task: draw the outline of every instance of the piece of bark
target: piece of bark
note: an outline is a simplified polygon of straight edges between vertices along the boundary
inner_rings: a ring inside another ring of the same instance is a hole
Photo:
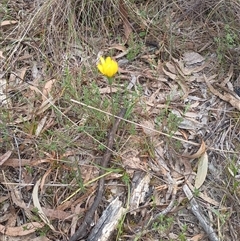
[[[104,211],[102,215],[95,226],[91,231],[89,237],[88,235],[87,241],[108,241],[111,235],[116,228],[120,219],[122,218],[122,216],[126,210],[126,209],[122,207],[122,202],[117,198],[114,199]]]
[[[129,213],[136,215],[136,211],[135,210],[140,207],[138,206],[142,203],[144,203],[145,199],[146,196],[149,191],[150,177],[147,173],[140,171],[138,171],[134,173],[134,178],[133,176],[131,191],[130,205],[130,210],[133,210]]]

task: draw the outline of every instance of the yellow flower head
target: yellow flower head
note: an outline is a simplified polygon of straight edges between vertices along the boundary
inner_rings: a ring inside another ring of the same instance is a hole
[[[108,57],[105,59],[102,57],[100,57],[100,62],[97,66],[97,67],[102,74],[109,78],[113,77],[117,72],[118,70],[118,63],[110,57]]]

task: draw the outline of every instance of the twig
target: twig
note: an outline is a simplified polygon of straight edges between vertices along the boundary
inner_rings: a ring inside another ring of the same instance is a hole
[[[87,235],[88,229],[86,228],[90,227],[93,219],[93,216],[100,202],[101,202],[104,191],[104,184],[105,180],[103,176],[99,181],[98,186],[97,194],[91,207],[87,212],[83,221],[81,225],[75,233],[70,237],[69,241],[75,241]],[[109,135],[107,146],[108,147],[103,157],[101,165],[102,167],[99,174],[100,176],[104,174],[105,170],[104,170],[107,166],[110,159],[112,153],[111,150],[113,146],[114,140],[114,138],[121,120],[124,116],[127,110],[123,108],[116,119],[114,124]]]
[[[209,240],[212,241],[219,241],[219,240],[216,234],[211,226],[209,222],[206,218],[202,213],[198,204],[193,196],[191,191],[187,185],[188,184],[184,184],[183,189],[184,192],[188,199],[189,199],[192,211],[194,215],[195,215],[199,222],[202,227],[208,236]]]

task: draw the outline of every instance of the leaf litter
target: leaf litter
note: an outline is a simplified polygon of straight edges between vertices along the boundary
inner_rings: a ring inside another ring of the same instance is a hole
[[[157,239],[167,240],[170,236],[177,241],[184,225],[188,226],[186,233],[188,240],[201,240],[208,236],[209,240],[220,240],[216,236],[223,225],[226,230],[222,240],[229,240],[237,235],[230,231],[235,224],[228,221],[238,212],[227,202],[223,202],[223,196],[239,195],[238,187],[231,195],[223,188],[218,188],[226,178],[225,169],[235,178],[238,174],[239,153],[238,148],[239,134],[238,117],[230,118],[237,115],[239,110],[239,100],[234,90],[233,80],[237,67],[230,66],[229,70],[219,78],[218,68],[214,69],[215,57],[197,49],[204,48],[199,42],[199,48],[183,50],[181,54],[166,59],[161,49],[155,52],[145,46],[142,53],[134,57],[132,62],[127,59],[132,48],[130,39],[133,37],[132,16],[128,5],[120,1],[119,11],[122,16],[123,31],[124,45],[114,43],[99,47],[100,51],[111,50],[119,62],[125,63],[120,68],[120,81],[133,81],[132,88],[139,94],[133,109],[133,123],[126,123],[126,128],[135,123],[135,133],[123,128],[119,130],[117,138],[121,140],[119,151],[115,150],[106,180],[106,193],[94,217],[94,226],[97,227],[114,200],[120,199],[119,210],[126,210],[119,215],[125,218],[123,237],[133,240],[141,229],[140,240],[148,240],[150,235]],[[9,218],[11,213],[10,203],[14,203],[13,218],[6,226],[5,220],[0,222],[0,232],[7,237],[20,236],[27,236],[46,225],[51,229],[48,235],[49,240],[56,240],[57,235],[61,239],[66,240],[75,233],[85,214],[92,205],[97,188],[98,173],[100,169],[99,160],[103,153],[95,140],[78,131],[74,132],[77,125],[80,129],[90,123],[89,115],[71,111],[77,104],[72,102],[68,103],[63,97],[67,88],[60,85],[65,73],[53,74],[42,59],[41,50],[38,40],[32,42],[25,36],[9,53],[1,48],[1,61],[12,60],[9,74],[2,68],[0,94],[2,107],[8,109],[9,120],[6,126],[1,119],[1,128],[6,127],[0,137],[1,144],[6,136],[16,137],[19,146],[2,144],[0,157],[1,169],[0,181],[4,188],[1,211]],[[68,67],[72,75],[76,74],[76,67],[86,69],[88,78],[96,78],[92,72],[92,64],[95,60],[95,56],[79,59],[84,51],[80,51],[76,58],[74,48],[66,48],[66,55],[72,56],[63,65]],[[209,218],[215,223],[218,219],[212,211],[213,207],[221,213],[221,208],[233,208],[232,214],[225,224],[215,226],[210,224],[211,233],[205,228]],[[118,90],[119,86],[109,87],[102,80],[98,80],[99,93],[102,99],[116,93],[124,93]],[[162,216],[177,218],[165,234],[153,227]],[[46,148],[38,149],[40,143],[44,146],[55,143],[57,135],[41,142],[42,137],[54,130],[62,134],[62,142],[56,143],[57,147],[50,150]],[[63,57],[56,52],[51,58],[52,42],[48,47],[48,55],[52,61]],[[2,23],[5,29],[14,27],[17,22],[7,20]],[[72,145],[64,150],[63,146],[70,134]],[[150,26],[149,19],[145,19],[139,27],[143,29]],[[58,119],[64,119],[64,114],[69,118],[63,125],[59,124]],[[130,179],[130,187],[122,180],[125,175]],[[236,160],[236,165],[225,163],[228,159]],[[72,86],[78,86],[77,76],[72,82]],[[34,205],[37,210],[36,218],[32,213]],[[61,111],[56,113],[52,110],[56,107]],[[68,132],[66,127],[75,123]],[[193,225],[193,232],[189,224],[189,219]],[[92,55],[89,49],[84,54]],[[111,168],[116,168],[119,173],[115,173]],[[173,20],[178,10],[172,14]],[[178,35],[184,34],[180,28]],[[105,142],[106,135],[100,141]],[[78,120],[85,116],[84,121]],[[42,182],[36,182],[40,177]],[[73,98],[72,93],[66,92]],[[36,17],[34,25],[38,23]],[[19,215],[20,208],[23,215]],[[80,94],[82,86],[78,90]]]

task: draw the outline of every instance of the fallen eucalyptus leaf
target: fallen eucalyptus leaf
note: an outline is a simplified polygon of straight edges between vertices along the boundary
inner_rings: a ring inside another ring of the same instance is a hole
[[[208,157],[207,152],[204,152],[202,156],[199,158],[198,167],[197,173],[195,181],[195,188],[199,189],[201,187],[205,180],[207,175],[208,169]]]

